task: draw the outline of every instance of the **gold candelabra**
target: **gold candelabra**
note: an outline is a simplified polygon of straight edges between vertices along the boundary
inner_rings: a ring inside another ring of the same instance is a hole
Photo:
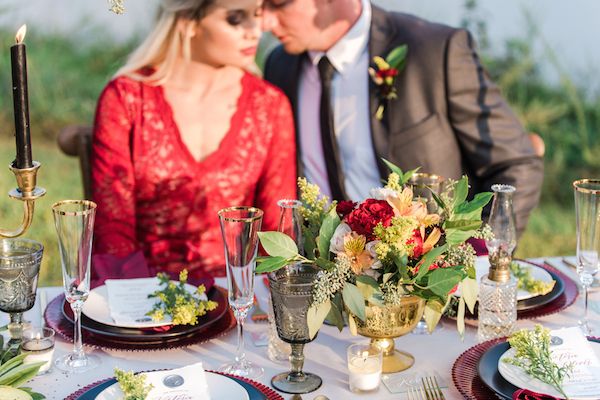
[[[41,165],[38,161],[33,161],[33,166],[29,168],[17,168],[10,164],[9,169],[14,173],[18,187],[9,191],[9,197],[22,201],[24,210],[23,218],[20,226],[14,230],[8,230],[0,229],[0,237],[7,238],[14,238],[22,235],[27,231],[31,224],[33,217],[35,200],[45,195],[46,189],[36,186],[37,176],[37,172]]]

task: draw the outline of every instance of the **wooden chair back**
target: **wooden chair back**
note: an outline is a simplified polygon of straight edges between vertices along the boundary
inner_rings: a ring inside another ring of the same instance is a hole
[[[91,190],[91,159],[93,126],[70,125],[62,129],[59,134],[57,139],[59,148],[66,154],[72,156],[77,156],[79,159],[81,173],[85,199],[91,199],[92,195]]]

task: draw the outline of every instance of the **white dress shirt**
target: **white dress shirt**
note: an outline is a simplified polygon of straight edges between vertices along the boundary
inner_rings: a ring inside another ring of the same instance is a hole
[[[323,150],[320,129],[320,105],[321,85],[317,66],[321,56],[326,55],[336,70],[332,83],[332,108],[334,115],[334,129],[337,142],[341,165],[345,177],[344,186],[349,199],[360,201],[367,197],[370,189],[381,185],[371,134],[368,87],[369,83],[368,68],[369,62],[368,43],[371,20],[371,6],[369,0],[362,0],[362,12],[358,20],[346,34],[330,49],[325,53],[319,52],[309,52],[309,57],[302,62],[300,75],[298,104],[300,148],[302,161],[305,175],[309,181],[319,186],[323,194],[331,196]]]

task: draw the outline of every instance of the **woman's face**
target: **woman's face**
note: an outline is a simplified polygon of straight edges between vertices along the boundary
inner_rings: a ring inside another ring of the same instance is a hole
[[[226,66],[246,67],[253,63],[261,32],[261,10],[260,3],[255,0],[217,0],[214,5],[210,6],[205,16],[198,21],[192,22],[193,35],[191,39],[191,54],[194,61],[205,63],[217,67]]]

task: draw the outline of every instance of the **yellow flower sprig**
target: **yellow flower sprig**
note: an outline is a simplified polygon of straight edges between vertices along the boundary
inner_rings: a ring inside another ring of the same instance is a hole
[[[164,289],[158,290],[147,296],[150,298],[157,298],[158,300],[153,307],[146,315],[151,316],[154,321],[159,321],[163,319],[166,314],[171,316],[173,325],[197,325],[198,318],[217,308],[218,303],[210,300],[202,300],[201,296],[205,293],[205,289],[204,285],[199,285],[195,293],[190,293],[185,286],[188,276],[187,269],[180,272],[178,283],[172,282],[167,274],[161,273],[156,275]]]

